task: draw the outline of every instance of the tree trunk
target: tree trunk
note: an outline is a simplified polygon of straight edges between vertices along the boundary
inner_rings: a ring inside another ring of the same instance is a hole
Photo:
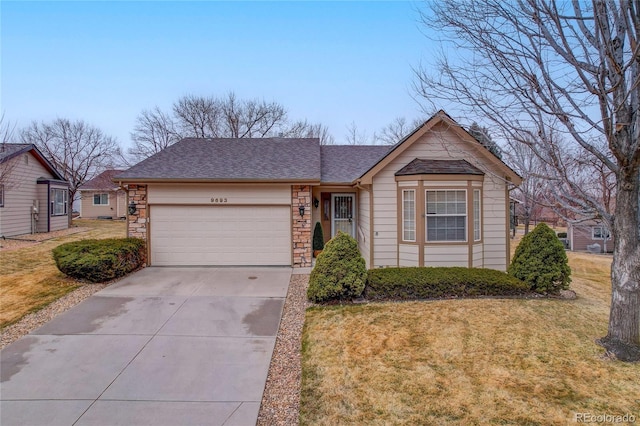
[[[611,274],[612,290],[609,326],[607,335],[597,342],[622,361],[640,361],[640,247],[638,200],[639,196],[637,175],[628,174],[619,177],[618,182],[616,206],[613,230],[614,242],[614,255]],[[628,232],[632,230],[637,232]]]

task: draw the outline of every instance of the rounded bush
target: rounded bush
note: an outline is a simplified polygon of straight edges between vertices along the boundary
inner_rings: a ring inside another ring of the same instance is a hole
[[[523,281],[529,285],[531,290],[541,293],[555,293],[568,288],[571,281],[570,276],[571,272],[563,244],[558,238],[553,230],[543,223],[539,223],[533,231],[523,237],[516,251],[513,259],[508,269],[509,274]]]
[[[335,300],[353,299],[360,296],[364,290],[367,273],[365,261],[359,251],[356,240],[347,234],[341,232],[326,244],[322,253],[318,256],[315,267],[311,272],[307,296],[311,302],[320,303]]]
[[[141,267],[145,260],[145,242],[137,238],[124,238],[120,239],[84,240],[62,244],[52,250],[54,260],[59,270],[65,274],[74,278],[96,283],[118,278]]]

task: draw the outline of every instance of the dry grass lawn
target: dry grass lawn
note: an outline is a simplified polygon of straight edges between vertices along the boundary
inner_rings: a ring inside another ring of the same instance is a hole
[[[51,250],[62,243],[84,239],[122,237],[126,236],[125,223],[121,221],[93,220],[74,220],[74,226],[87,227],[87,231],[68,235],[43,241],[37,244],[14,250],[0,252],[0,329],[12,324],[27,314],[42,308],[78,287],[79,283],[58,271],[52,257]]]
[[[307,312],[303,341],[303,379],[301,401],[301,424],[314,425],[366,424],[477,425],[485,424],[550,425],[574,424],[576,413],[623,415],[632,413],[640,423],[640,364],[627,364],[607,359],[593,340],[606,334],[610,292],[609,272],[611,257],[569,252],[573,276],[572,289],[579,295],[576,300],[539,299],[535,300],[503,299],[451,300],[310,308]]]

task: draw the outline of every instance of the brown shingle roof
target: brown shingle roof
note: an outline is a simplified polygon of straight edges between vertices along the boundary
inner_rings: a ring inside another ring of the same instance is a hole
[[[117,180],[200,180],[223,181],[227,180],[266,181],[319,181],[321,176],[320,167],[320,146],[318,138],[276,138],[214,139],[186,138],[113,177]]]
[[[375,164],[385,155],[391,150],[393,146],[374,146],[352,145],[330,145],[326,146],[321,146],[321,183],[352,183],[368,170],[371,166]]]
[[[112,178],[116,175],[123,172],[123,170],[110,169],[106,170],[97,176],[92,179],[88,181],[79,188],[79,190],[108,190],[106,191],[114,190],[118,186],[113,182]]]
[[[455,174],[478,175],[485,175],[482,171],[469,163],[465,160],[446,160],[420,159],[416,158],[397,172],[394,174],[397,176],[402,176],[424,174]]]

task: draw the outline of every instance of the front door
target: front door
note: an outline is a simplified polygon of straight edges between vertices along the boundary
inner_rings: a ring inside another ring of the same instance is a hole
[[[340,231],[346,233],[355,238],[356,237],[355,230],[355,194],[332,194],[332,231],[331,236],[334,237]]]

